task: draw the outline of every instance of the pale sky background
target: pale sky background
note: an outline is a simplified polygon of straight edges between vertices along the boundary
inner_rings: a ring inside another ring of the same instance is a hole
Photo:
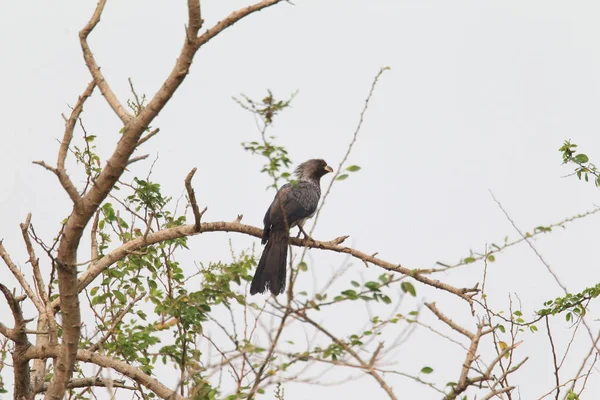
[[[280,98],[299,90],[292,108],[277,119],[273,132],[289,150],[294,164],[318,156],[336,167],[345,152],[373,77],[381,66],[392,67],[381,79],[350,161],[363,169],[334,187],[314,237],[325,241],[348,233],[350,245],[410,268],[431,267],[437,260],[452,263],[487,244],[518,236],[490,196],[490,189],[524,232],[591,209],[599,202],[596,187],[565,177],[572,169],[562,166],[558,147],[570,138],[600,164],[600,3],[596,1],[400,1],[396,0],[336,1],[295,0],[295,5],[284,3],[254,15],[232,27],[198,52],[187,80],[153,124],[162,131],[142,149],[158,159],[153,176],[175,199],[181,195],[185,176],[193,166],[199,168],[194,183],[200,204],[209,206],[205,221],[232,220],[241,212],[246,223],[258,226],[274,193],[263,190],[269,180],[259,172],[263,160],[244,152],[239,143],[259,138],[252,117],[231,100],[242,93],[259,99],[269,87]],[[78,33],[93,11],[95,1],[18,2],[0,1],[0,108],[3,121],[0,204],[0,235],[13,258],[25,267],[26,255],[18,227],[29,211],[39,234],[50,240],[71,206],[54,176],[30,162],[42,159],[54,165],[63,127],[62,117],[91,79],[79,49]],[[131,76],[139,93],[154,94],[174,64],[181,46],[186,18],[185,1],[110,1],[89,42],[107,80],[123,102],[130,96],[127,80]],[[525,244],[499,255],[489,271],[489,297],[496,308],[507,308],[509,292],[519,294],[526,317],[562,292],[530,249]],[[600,281],[597,246],[598,216],[593,216],[535,240],[535,245],[572,293]],[[457,379],[464,354],[420,330],[396,355],[397,369],[415,374],[426,364],[436,369],[428,378],[439,383]],[[538,334],[525,334],[517,355],[531,358],[513,378],[522,399],[536,399],[554,386],[548,340],[541,323]],[[373,379],[368,377],[333,387],[286,385],[286,399],[345,398],[386,398]],[[119,122],[97,91],[86,105],[84,116],[87,130],[97,136],[104,161],[118,138]],[[190,260],[207,261],[228,258],[228,236],[240,250],[259,241],[233,234],[208,234],[190,239]],[[465,306],[442,293],[417,285],[419,300],[433,301],[458,320],[469,315]],[[207,0],[202,3],[206,28],[248,1]],[[399,398],[439,399],[440,395],[407,379],[389,378]],[[482,264],[477,264],[437,277],[459,286],[471,286],[482,278]],[[346,258],[313,250],[310,261],[323,267],[315,276],[324,278]],[[570,378],[589,348],[589,339],[582,333],[564,370],[564,378]],[[572,330],[561,315],[552,321],[559,351],[564,351]],[[371,279],[383,271],[354,261],[351,275]],[[599,370],[594,370],[583,398],[596,398],[600,393]],[[339,329],[352,322],[353,310],[336,316]],[[133,167],[131,172],[145,175],[151,160]],[[0,320],[12,323],[4,302],[0,302]],[[427,322],[435,323],[435,318],[423,311]],[[5,270],[3,281],[15,286]],[[593,312],[588,321],[597,329]]]

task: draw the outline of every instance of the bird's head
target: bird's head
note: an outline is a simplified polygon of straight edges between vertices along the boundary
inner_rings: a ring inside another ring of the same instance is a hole
[[[295,173],[299,180],[312,180],[319,181],[321,177],[328,173],[333,172],[333,170],[324,160],[320,159],[311,159],[301,164],[296,168]]]

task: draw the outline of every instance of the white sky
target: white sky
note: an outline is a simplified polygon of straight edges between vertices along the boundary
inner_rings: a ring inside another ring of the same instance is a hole
[[[599,113],[600,103],[600,3],[593,1],[340,1],[295,0],[295,6],[285,3],[247,18],[199,51],[187,80],[154,123],[162,132],[143,147],[153,157],[160,155],[152,177],[175,199],[182,194],[184,177],[191,168],[198,167],[195,185],[199,202],[209,207],[205,220],[233,220],[238,213],[244,214],[244,222],[258,226],[273,194],[263,190],[269,180],[258,172],[263,161],[244,152],[239,143],[258,138],[253,118],[231,100],[241,93],[258,98],[269,88],[280,98],[299,90],[294,106],[277,119],[274,132],[295,163],[320,156],[334,166],[342,159],[373,76],[382,65],[393,67],[381,79],[350,162],[364,168],[334,189],[314,237],[325,240],[349,233],[351,245],[411,268],[431,267],[438,260],[452,263],[489,243],[519,237],[488,194],[491,189],[520,228],[527,231],[593,208],[598,196],[595,187],[564,176],[572,170],[562,166],[558,147],[569,137],[594,160],[600,159]],[[0,237],[14,259],[24,266],[26,257],[18,226],[31,211],[38,233],[50,240],[71,208],[55,177],[30,161],[42,159],[54,164],[63,126],[62,116],[91,79],[83,62],[77,34],[90,17],[95,1],[0,2],[0,108],[3,121],[0,204]],[[129,97],[127,78],[132,77],[138,91],[151,95],[158,89],[176,59],[184,34],[185,1],[109,1],[101,22],[89,40],[104,74],[122,101]],[[573,293],[600,281],[597,251],[597,215],[534,241],[537,248]],[[545,301],[562,293],[527,245],[500,254],[489,272],[490,299],[497,308],[506,308],[508,292],[519,294],[527,317]],[[523,399],[537,398],[553,386],[547,337],[543,332],[524,336],[518,355],[532,358],[514,378]],[[461,352],[444,357],[446,343],[434,351],[426,333],[415,335],[398,355],[399,369],[413,374],[426,364],[437,370],[429,377],[439,382],[458,379]],[[372,379],[366,378],[336,387],[287,386],[286,399],[385,397]],[[87,131],[97,135],[104,159],[118,138],[119,122],[97,91],[84,110]],[[229,236],[239,250],[259,241],[239,236],[218,234],[191,238],[191,260],[206,261],[227,258]],[[208,27],[247,1],[203,1],[203,16]],[[439,399],[439,395],[407,380],[390,378],[399,398]],[[461,320],[469,310],[440,293],[417,286],[418,293]],[[440,277],[458,286],[471,286],[482,277],[481,263]],[[312,261],[327,270],[344,262],[344,257],[312,251]],[[571,330],[560,316],[553,323],[559,348],[564,350]],[[564,375],[568,378],[590,343],[583,334]],[[382,271],[354,262],[352,276],[375,277]],[[588,384],[588,395],[600,393],[597,371]],[[145,175],[150,161],[133,167],[131,172]],[[0,304],[0,320],[11,322],[5,304]],[[333,322],[343,328],[352,315],[346,313]]]

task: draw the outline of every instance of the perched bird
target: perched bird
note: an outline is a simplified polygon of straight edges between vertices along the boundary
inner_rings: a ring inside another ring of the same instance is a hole
[[[250,290],[250,294],[263,293],[268,289],[272,294],[277,295],[284,291],[286,283],[286,264],[288,247],[289,231],[292,227],[298,226],[300,231],[307,237],[303,229],[304,222],[314,215],[321,195],[320,182],[321,177],[334,170],[322,159],[312,159],[299,165],[294,172],[299,181],[286,184],[280,188],[264,217],[264,228],[262,240],[262,244],[266,244],[253,279]]]

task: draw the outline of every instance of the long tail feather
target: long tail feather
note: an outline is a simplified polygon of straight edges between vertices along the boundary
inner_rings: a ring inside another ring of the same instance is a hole
[[[261,257],[258,266],[251,284],[250,294],[263,293],[268,289],[272,294],[276,295],[280,294],[285,290],[286,282],[286,266],[288,246],[288,232],[276,230],[270,233],[269,238]]]

